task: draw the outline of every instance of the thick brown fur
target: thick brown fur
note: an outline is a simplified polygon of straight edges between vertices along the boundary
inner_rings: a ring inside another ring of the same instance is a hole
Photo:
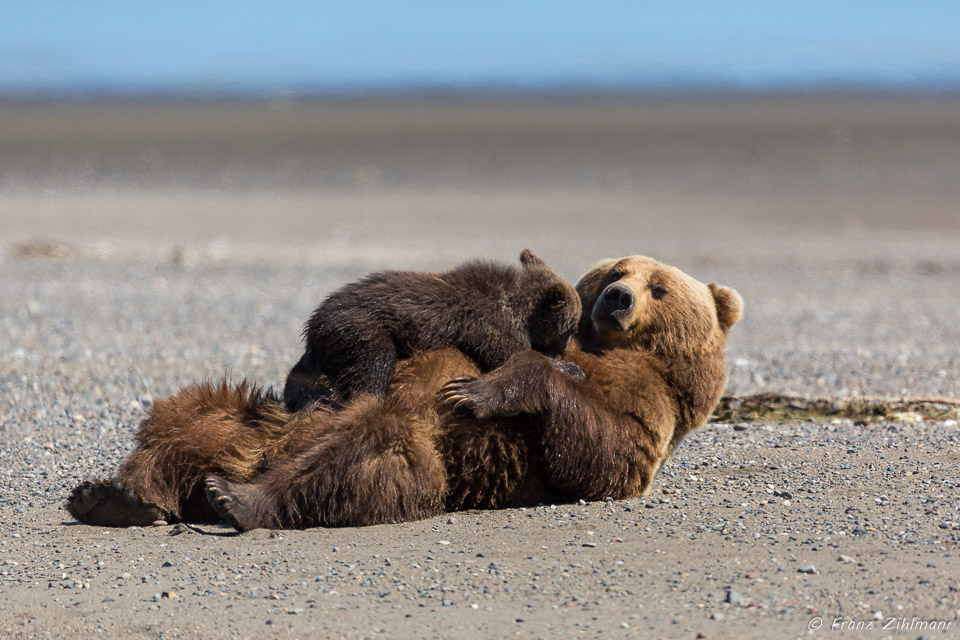
[[[429,517],[446,509],[489,508],[567,499],[629,498],[648,491],[657,471],[683,436],[704,423],[721,395],[725,380],[723,352],[727,331],[740,318],[741,300],[731,289],[702,284],[676,269],[641,256],[603,262],[583,276],[577,288],[584,309],[578,332],[583,347],[573,341],[564,354],[565,365],[529,349],[513,354],[504,365],[486,374],[460,352],[450,349],[420,353],[400,363],[384,398],[360,394],[341,409],[288,413],[277,399],[246,386],[199,386],[156,404],[138,436],[138,447],[113,481],[80,485],[67,506],[81,522],[119,526],[152,516],[154,511],[130,508],[133,497],[159,507],[172,518],[210,517],[211,511],[195,507],[202,477],[211,506],[238,529],[362,525]],[[96,495],[112,492],[119,496],[112,502]]]
[[[387,271],[375,273],[335,291],[314,311],[304,330],[305,352],[289,374],[284,391],[285,404],[294,411],[313,403],[338,406],[358,392],[384,396],[398,361],[417,352],[452,347],[468,355],[485,372],[502,365],[512,353],[530,348],[557,356],[576,329],[582,307],[577,292],[546,263],[527,249],[520,254],[520,266],[474,260],[442,273]]]

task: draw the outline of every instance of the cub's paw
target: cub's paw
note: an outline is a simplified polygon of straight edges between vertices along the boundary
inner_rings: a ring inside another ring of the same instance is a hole
[[[573,362],[556,358],[549,358],[554,367],[563,374],[576,382],[584,382],[586,379],[586,375],[582,368],[577,364]]]
[[[205,479],[205,489],[207,500],[221,518],[239,531],[245,531],[256,527],[249,526],[241,503],[235,489],[235,485],[223,478],[212,475]]]
[[[513,415],[512,413],[504,411],[499,405],[493,385],[483,377],[464,376],[450,380],[439,391],[442,401],[457,412],[468,413],[482,419],[497,415]]]
[[[87,481],[74,488],[67,501],[66,510],[79,521],[89,525],[115,527],[138,526],[147,526],[160,522],[164,522],[174,519],[170,512],[154,504],[142,500],[134,491],[126,489],[118,482]]]

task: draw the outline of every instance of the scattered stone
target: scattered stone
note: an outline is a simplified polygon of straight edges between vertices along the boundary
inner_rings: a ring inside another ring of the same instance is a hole
[[[817,572],[814,565],[800,565],[797,570],[799,573],[808,574],[816,574]]]
[[[841,555],[838,557],[838,561],[844,564],[849,564],[854,562],[855,560],[851,556],[845,555]]]
[[[585,542],[580,546],[585,547],[592,548],[597,547],[597,543],[593,542]]]
[[[448,524],[457,524],[458,520],[454,517],[452,516],[448,518],[447,523]]]
[[[740,606],[744,604],[744,599],[742,595],[737,591],[731,587],[727,592],[725,601],[730,604],[734,606]]]

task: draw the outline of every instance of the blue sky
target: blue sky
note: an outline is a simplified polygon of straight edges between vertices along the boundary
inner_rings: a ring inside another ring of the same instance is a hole
[[[277,1],[257,3],[237,1],[0,0],[0,93],[62,92],[71,93],[326,93],[434,89],[542,89],[660,90],[711,89],[747,90],[852,87],[897,89],[956,90],[960,85],[960,1],[727,1],[714,0],[571,2],[560,1],[338,2]]]

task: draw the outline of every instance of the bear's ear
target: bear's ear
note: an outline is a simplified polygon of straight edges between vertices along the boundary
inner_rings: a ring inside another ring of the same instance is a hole
[[[528,249],[524,249],[520,255],[520,263],[526,267],[537,266],[546,266],[545,262]]]
[[[713,296],[716,308],[718,321],[721,329],[726,332],[741,318],[743,303],[742,297],[734,290],[711,282],[708,286]]]

